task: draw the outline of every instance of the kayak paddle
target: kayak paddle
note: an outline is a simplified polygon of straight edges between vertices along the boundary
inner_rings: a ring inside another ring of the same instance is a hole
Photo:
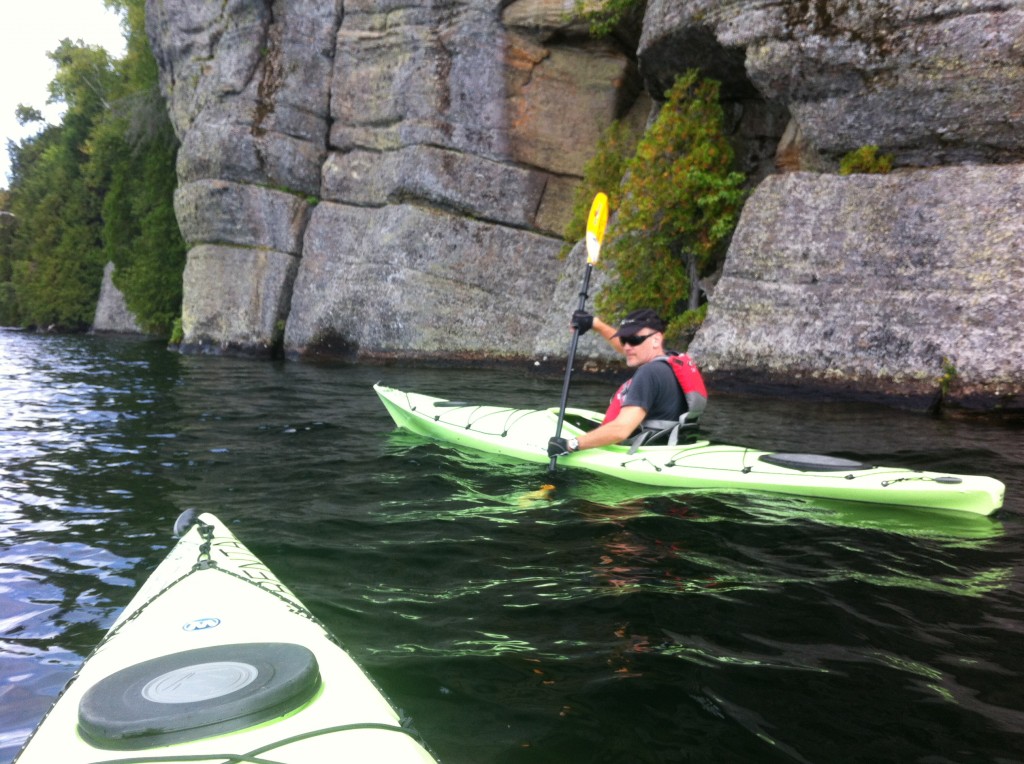
[[[608,216],[608,199],[604,193],[600,192],[594,197],[588,218],[586,236],[587,260],[579,297],[577,311],[583,311],[588,295],[589,283],[593,267],[598,261]],[[564,419],[571,379],[572,369],[580,332],[577,327],[573,327],[570,343],[557,423],[554,437],[560,437]],[[553,472],[556,466],[557,456],[551,456],[549,470]]]

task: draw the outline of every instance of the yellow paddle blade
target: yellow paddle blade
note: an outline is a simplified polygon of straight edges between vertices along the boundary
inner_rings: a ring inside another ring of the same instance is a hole
[[[608,216],[608,198],[603,192],[599,192],[593,200],[588,219],[587,225],[586,242],[588,255],[587,260],[588,264],[593,265],[598,261],[601,244],[603,240]]]
[[[551,493],[555,490],[555,486],[550,484],[543,484],[539,490],[526,493],[518,498],[518,505],[521,507],[526,507],[538,501],[549,500],[553,499]]]

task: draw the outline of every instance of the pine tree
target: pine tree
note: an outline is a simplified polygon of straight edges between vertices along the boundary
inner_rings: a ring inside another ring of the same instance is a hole
[[[719,84],[692,71],[676,79],[654,124],[642,138],[628,167],[621,191],[621,201],[604,259],[615,275],[611,283],[597,298],[598,311],[614,317],[637,307],[649,307],[672,319],[670,334],[691,320],[700,307],[699,277],[710,271],[731,235],[745,196],[743,174],[731,171],[734,155],[724,133],[724,115],[719,100]]]
[[[168,334],[180,310],[185,249],[173,212],[177,143],[158,86],[158,70],[145,33],[145,0],[106,0],[106,4],[123,12],[128,52],[115,62],[103,49],[65,40],[50,55],[59,68],[50,88],[51,98],[67,106],[62,124],[46,126],[36,135],[8,148],[12,162],[10,195],[4,206],[14,215],[12,230],[0,239],[0,318],[7,322],[72,330],[88,328],[93,318],[104,265],[110,260],[116,264],[115,282],[124,292],[128,306],[147,332]],[[17,116],[24,121],[42,120],[38,109],[19,105]]]

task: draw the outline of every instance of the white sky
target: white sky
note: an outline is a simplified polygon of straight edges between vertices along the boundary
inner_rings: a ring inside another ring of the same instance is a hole
[[[59,123],[63,105],[47,105],[48,91],[47,86],[56,74],[55,66],[45,53],[56,49],[61,39],[65,37],[105,48],[114,58],[124,54],[124,43],[119,16],[104,7],[102,0],[0,0],[0,188],[8,187],[9,159],[7,149],[7,140],[18,141],[38,131],[39,123],[20,127],[14,115],[17,105],[21,103],[40,109],[49,123]]]

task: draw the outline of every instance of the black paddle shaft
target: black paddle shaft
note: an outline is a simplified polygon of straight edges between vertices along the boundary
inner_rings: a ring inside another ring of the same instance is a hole
[[[573,327],[570,343],[565,374],[563,382],[560,405],[554,437],[560,437],[567,405],[573,365],[580,334],[578,327]],[[586,266],[580,291],[577,311],[584,310],[588,294],[590,277],[593,267],[589,260]],[[557,456],[550,456],[549,472],[553,472],[556,468]]]

